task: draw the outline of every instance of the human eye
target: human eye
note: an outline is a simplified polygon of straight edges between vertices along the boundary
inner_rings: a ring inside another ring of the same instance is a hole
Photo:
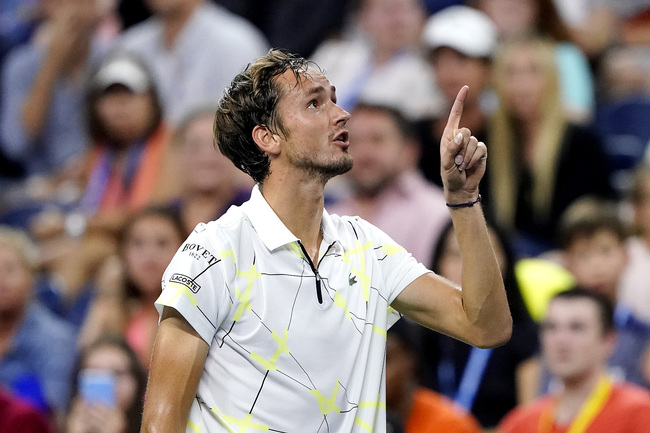
[[[308,108],[317,108],[319,107],[319,103],[317,99],[312,99],[308,104]]]

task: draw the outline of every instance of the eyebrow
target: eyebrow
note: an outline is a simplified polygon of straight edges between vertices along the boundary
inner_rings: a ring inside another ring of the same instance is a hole
[[[312,88],[308,90],[307,95],[310,96],[315,94],[324,93],[326,90],[324,86],[320,85],[317,86]],[[336,98],[336,87],[332,85],[331,87],[330,85],[330,89],[335,98]]]

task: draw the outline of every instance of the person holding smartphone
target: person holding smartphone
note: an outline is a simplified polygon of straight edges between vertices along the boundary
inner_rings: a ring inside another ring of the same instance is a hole
[[[114,336],[104,336],[99,338],[82,352],[75,371],[72,396],[69,407],[70,407],[63,431],[67,433],[137,433],[140,429],[143,400],[146,382],[146,374],[134,351],[130,348],[122,337]]]

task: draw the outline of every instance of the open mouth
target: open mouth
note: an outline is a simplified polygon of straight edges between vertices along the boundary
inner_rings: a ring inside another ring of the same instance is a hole
[[[334,141],[338,141],[346,145],[349,145],[349,133],[346,131],[342,131],[334,137]]]

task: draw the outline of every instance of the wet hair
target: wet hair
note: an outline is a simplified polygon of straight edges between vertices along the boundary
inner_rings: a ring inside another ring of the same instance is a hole
[[[100,348],[109,347],[115,348],[127,355],[129,362],[129,372],[136,381],[136,388],[133,402],[129,406],[126,411],[126,416],[127,424],[125,432],[132,433],[136,433],[140,431],[147,377],[146,371],[142,365],[134,350],[128,344],[122,336],[111,334],[107,334],[100,337],[82,350],[76,361],[73,372],[73,380],[71,396],[68,407],[68,413],[70,412],[72,403],[80,392],[80,376],[82,371],[85,367],[84,365],[91,354]]]
[[[615,327],[614,322],[614,307],[611,301],[603,294],[599,292],[579,286],[576,286],[568,290],[560,292],[552,297],[550,301],[551,302],[555,300],[567,300],[584,299],[592,301],[597,307],[599,311],[599,318],[602,326],[603,334],[614,331]]]
[[[571,247],[576,240],[590,238],[601,231],[606,231],[613,234],[622,242],[626,239],[629,233],[628,227],[620,216],[616,203],[609,201],[589,196],[584,196],[571,203],[561,216],[558,226],[558,238],[561,248],[565,250]]]
[[[285,138],[289,135],[282,122],[277,106],[282,94],[282,89],[276,78],[289,70],[293,72],[299,86],[301,79],[300,75],[307,72],[308,68],[314,67],[321,72],[317,65],[300,56],[272,48],[268,53],[247,66],[244,71],[237,75],[225,91],[217,107],[214,123],[214,138],[222,153],[232,161],[235,166],[252,177],[256,183],[262,183],[270,171],[270,160],[267,154],[258,147],[252,136],[253,129],[258,125],[264,127],[271,132]]]

